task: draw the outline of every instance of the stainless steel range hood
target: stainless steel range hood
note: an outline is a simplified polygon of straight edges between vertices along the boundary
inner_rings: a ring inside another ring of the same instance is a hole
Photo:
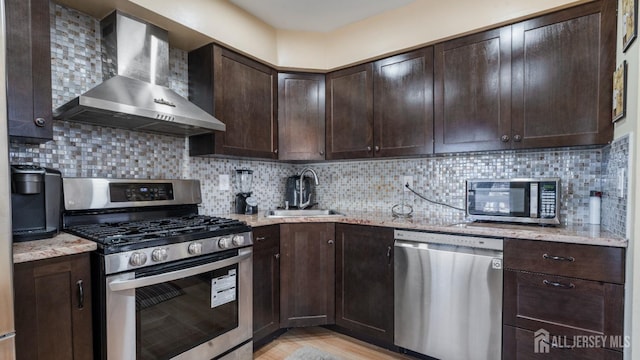
[[[54,110],[54,118],[103,126],[122,128],[157,133],[188,136],[225,130],[225,125],[210,114],[168,88],[169,69],[168,36],[167,31],[115,10],[101,22],[102,36],[102,61],[103,83]]]

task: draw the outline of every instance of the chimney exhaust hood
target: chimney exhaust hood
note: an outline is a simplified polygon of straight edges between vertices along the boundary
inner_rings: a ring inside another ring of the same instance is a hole
[[[115,10],[101,21],[102,37],[102,62],[103,82],[85,93],[54,110],[54,118],[63,120],[156,133],[189,136],[225,130],[225,125],[210,114],[168,88],[169,60],[168,32],[165,30]]]

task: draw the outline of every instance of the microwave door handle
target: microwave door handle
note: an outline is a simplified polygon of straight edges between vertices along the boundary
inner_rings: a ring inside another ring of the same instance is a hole
[[[251,257],[253,253],[250,252],[234,257],[206,264],[152,276],[129,280],[117,280],[108,284],[111,291],[121,291],[154,285],[196,275],[202,273],[215,270],[238,263]]]

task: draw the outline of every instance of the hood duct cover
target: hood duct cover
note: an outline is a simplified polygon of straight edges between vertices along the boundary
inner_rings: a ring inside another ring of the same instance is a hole
[[[115,11],[101,21],[102,35],[102,53],[103,83],[54,110],[54,118],[103,126],[122,128],[155,133],[188,136],[225,130],[225,125],[214,117],[167,87],[169,70],[168,37],[167,31],[141,21],[119,12]]]

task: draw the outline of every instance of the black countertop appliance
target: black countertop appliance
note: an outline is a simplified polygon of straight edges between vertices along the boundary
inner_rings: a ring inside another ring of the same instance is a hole
[[[61,199],[62,193],[61,173],[57,170],[42,167],[34,165],[11,165],[11,189],[13,241],[17,242],[50,238],[58,234],[60,227]]]

